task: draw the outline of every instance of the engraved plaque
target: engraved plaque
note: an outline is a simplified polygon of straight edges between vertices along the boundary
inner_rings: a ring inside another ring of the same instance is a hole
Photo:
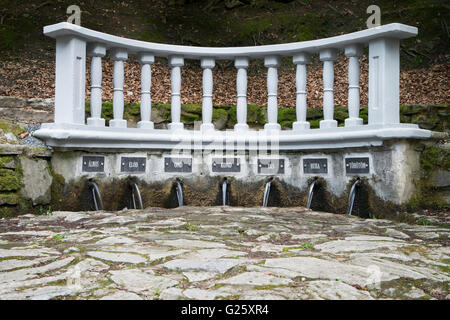
[[[146,158],[144,157],[121,157],[121,172],[145,172],[146,168]]]
[[[357,157],[353,158],[346,158],[345,160],[346,174],[366,174],[370,173],[369,158],[367,157]]]
[[[258,167],[258,174],[284,174],[285,172],[285,163],[284,159],[258,159],[257,163]]]
[[[327,174],[328,172],[328,167],[327,158],[322,158],[314,159],[308,158],[310,159],[303,159],[303,172],[306,174]]]
[[[165,157],[164,160],[164,168],[165,172],[183,172],[188,173],[192,172],[192,158],[181,158]]]
[[[85,172],[104,172],[104,156],[83,156],[82,159],[82,171]]]
[[[212,171],[215,172],[240,172],[240,159],[238,158],[213,158],[212,161]]]

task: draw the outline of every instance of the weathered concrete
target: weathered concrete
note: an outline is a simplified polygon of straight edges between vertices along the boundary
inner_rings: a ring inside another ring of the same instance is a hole
[[[62,196],[64,207],[55,202],[59,209],[86,210],[82,202],[87,202],[86,184],[88,179],[94,179],[99,186],[108,210],[119,210],[130,205],[125,198],[130,197],[127,182],[131,179],[136,182],[141,190],[144,206],[175,207],[173,183],[177,178],[181,180],[184,193],[184,202],[190,205],[209,206],[222,204],[221,186],[224,176],[229,180],[230,204],[234,206],[258,206],[262,204],[265,185],[269,177],[274,177],[269,198],[269,206],[305,206],[307,199],[307,190],[314,177],[319,177],[319,189],[315,191],[316,196],[312,203],[312,208],[316,210],[343,213],[347,210],[348,198],[351,187],[357,177],[363,179],[361,215],[367,218],[369,214],[394,213],[398,206],[407,203],[415,191],[415,182],[421,173],[418,171],[420,152],[415,149],[418,142],[403,140],[385,141],[382,146],[350,148],[336,150],[294,151],[290,152],[282,151],[268,158],[284,159],[284,173],[269,174],[258,171],[258,159],[269,157],[255,152],[239,152],[235,157],[241,159],[240,172],[230,173],[218,173],[213,171],[212,166],[213,153],[209,151],[198,152],[194,151],[175,155],[169,151],[148,150],[122,153],[110,150],[69,151],[56,150],[51,161],[55,172],[64,178],[65,184],[58,187],[71,191]],[[164,157],[192,157],[192,172],[166,172],[164,166]],[[121,172],[121,157],[145,157],[146,171],[138,173],[130,172]],[[345,158],[367,157],[369,161],[369,173],[351,174],[346,172]],[[104,172],[84,172],[82,166],[82,157],[87,155],[96,156],[104,156]],[[327,173],[318,173],[310,174],[304,172],[304,159],[318,159],[327,159]]]
[[[449,296],[449,229],[444,227],[412,225],[384,220],[364,220],[355,217],[310,211],[300,208],[185,207],[170,210],[153,208],[115,212],[55,212],[48,216],[25,215],[18,218],[4,219],[0,225],[0,299],[272,299],[444,299]]]

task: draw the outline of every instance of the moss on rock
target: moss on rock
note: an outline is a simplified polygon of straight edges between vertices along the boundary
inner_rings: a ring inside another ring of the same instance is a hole
[[[21,178],[22,176],[20,172],[16,170],[2,169],[0,169],[0,191],[13,191],[21,189]]]

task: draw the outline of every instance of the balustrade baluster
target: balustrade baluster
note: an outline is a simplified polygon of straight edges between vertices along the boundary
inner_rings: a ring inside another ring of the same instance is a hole
[[[265,130],[280,130],[281,126],[277,123],[278,113],[277,98],[278,76],[277,69],[280,65],[280,58],[277,56],[267,56],[264,61],[265,66],[268,68],[267,75],[268,104],[267,106],[268,118],[268,123],[264,125]]]
[[[153,54],[147,53],[141,53],[138,55],[138,59],[141,64],[141,103],[140,108],[141,120],[137,124],[137,128],[148,129],[154,129],[154,124],[151,120],[151,65],[155,60]]]
[[[128,54],[126,49],[120,48],[113,48],[110,53],[111,57],[114,62],[113,77],[113,119],[109,123],[110,127],[127,128],[127,121],[123,119],[124,107],[124,95],[123,91],[124,83],[124,63],[128,58]]]
[[[306,121],[307,111],[307,99],[306,95],[307,75],[306,64],[308,64],[310,59],[308,53],[299,53],[293,57],[293,63],[296,64],[296,111],[297,121],[293,123],[293,130],[304,130],[310,128],[310,123]]]
[[[237,82],[236,80],[237,88],[237,124],[233,127],[237,131],[243,131],[248,130],[249,127],[246,122],[247,120],[247,69],[249,65],[249,59],[246,57],[237,57],[235,60],[235,66],[237,69]]]
[[[213,80],[212,69],[215,65],[215,60],[212,58],[202,58],[201,61],[201,66],[203,70],[203,89],[202,112],[202,124],[200,128],[203,131],[214,130],[214,125],[212,124],[213,102],[212,103],[213,84]]]
[[[88,47],[87,53],[91,58],[91,88],[90,107],[91,117],[87,119],[87,124],[91,126],[100,127],[105,127],[105,119],[101,118],[102,102],[102,57],[104,57],[106,53],[106,49],[104,45],[98,44],[94,44],[89,46]]]
[[[171,70],[171,123],[167,126],[171,130],[183,129],[184,127],[183,123],[181,123],[181,68],[184,64],[184,58],[181,56],[169,56],[169,65],[172,69]]]
[[[348,106],[349,118],[345,119],[345,126],[348,127],[362,125],[363,123],[363,119],[359,118],[360,106],[360,89],[359,85],[360,75],[360,68],[359,57],[363,54],[362,46],[358,45],[352,45],[345,48],[345,55],[349,57],[348,76],[349,87],[348,92]]]
[[[334,62],[337,57],[337,51],[334,49],[326,49],[320,52],[320,60],[324,62],[323,67],[323,108],[324,120],[320,121],[320,128],[328,128],[337,127],[337,121],[333,119],[334,115],[334,98],[333,94],[334,78]]]

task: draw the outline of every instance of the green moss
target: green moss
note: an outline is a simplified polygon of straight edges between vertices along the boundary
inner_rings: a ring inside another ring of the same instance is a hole
[[[53,168],[49,168],[50,173],[53,179],[51,187],[51,205],[55,210],[59,210],[63,208],[62,204],[63,198],[63,196],[62,191],[65,185],[65,180],[63,176],[59,174],[56,173]]]
[[[216,107],[213,109],[212,120],[215,121],[216,121],[223,117],[226,121],[228,118],[228,112],[226,110],[219,108],[221,107]]]
[[[437,191],[437,188],[432,181],[439,170],[450,170],[450,166],[449,151],[435,146],[426,146],[422,152],[420,158],[420,167],[422,175],[416,183],[416,193],[411,198],[408,204],[408,208],[413,211],[422,208],[426,208],[449,209],[450,207],[446,202],[444,196]]]
[[[15,136],[19,136],[24,130],[18,125],[4,120],[0,120],[0,129],[2,129],[5,133],[10,132],[14,134]]]
[[[0,168],[8,167],[9,168],[15,166],[14,159],[13,157],[9,156],[1,156],[0,159]]]
[[[19,195],[16,193],[0,193],[0,204],[15,205],[19,203],[19,199],[20,199]]]
[[[0,191],[12,191],[21,189],[21,178],[22,176],[19,171],[15,170],[4,169],[0,169]]]
[[[281,126],[285,128],[291,128],[294,121],[296,121],[296,110],[292,108],[279,108],[278,111],[278,121]]]
[[[182,105],[182,111],[189,113],[198,114],[196,115],[201,115],[202,113],[202,105],[200,104],[186,104]]]

